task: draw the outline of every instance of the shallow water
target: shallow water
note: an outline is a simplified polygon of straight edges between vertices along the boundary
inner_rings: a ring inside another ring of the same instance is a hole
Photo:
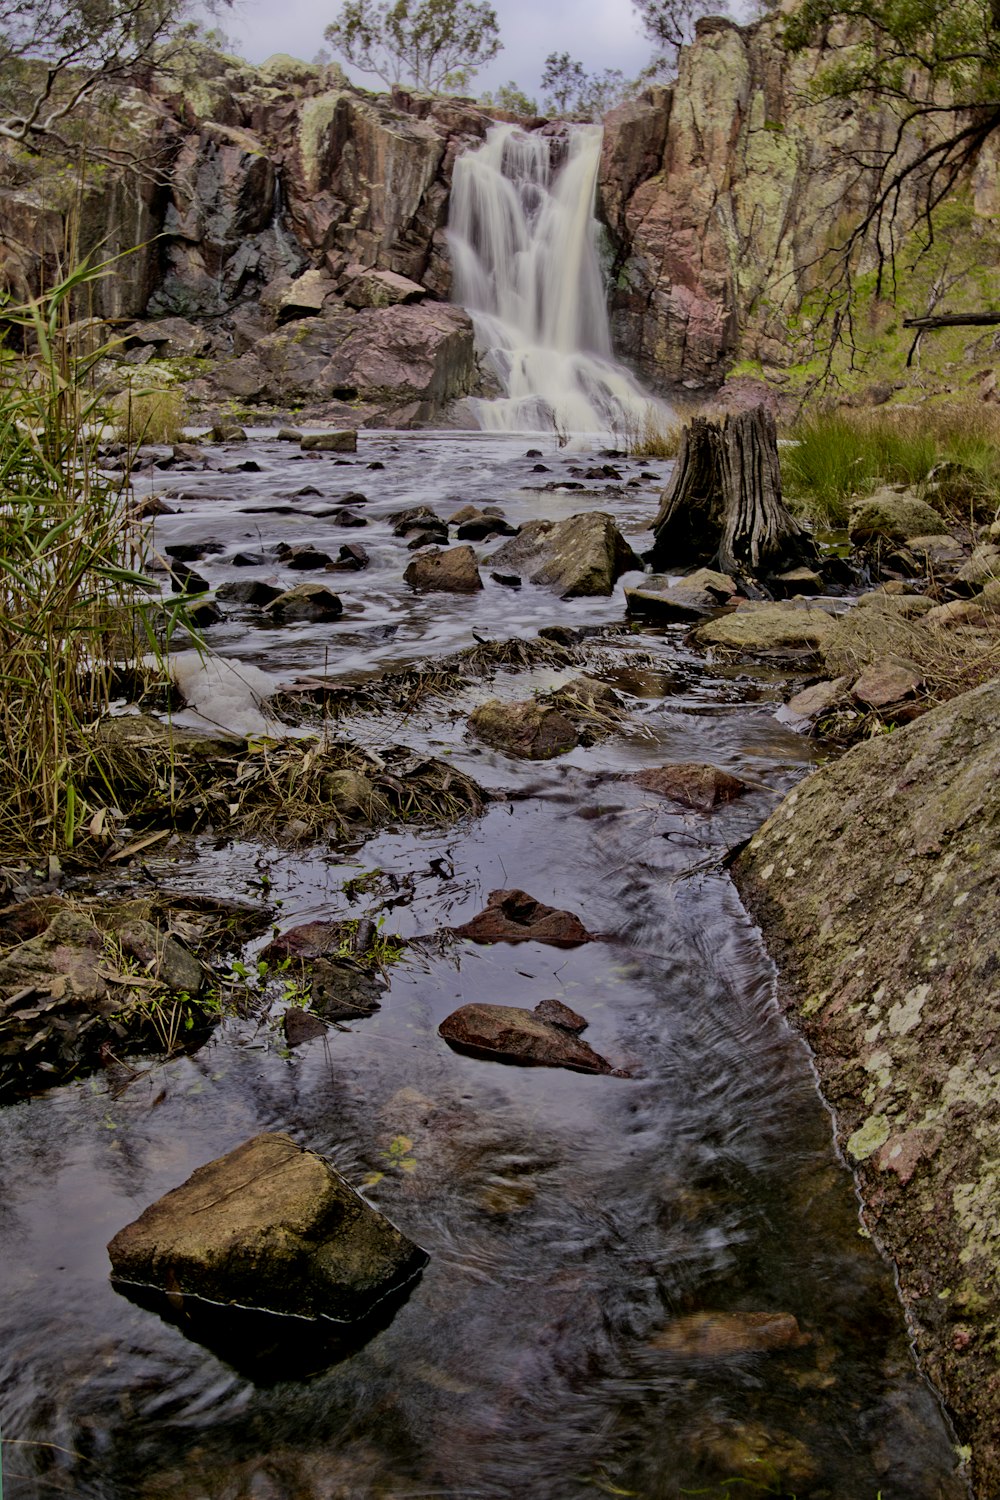
[[[221,840],[147,862],[146,877],[170,886],[271,899],[281,926],[316,915],[385,913],[385,929],[414,939],[378,1014],[288,1054],[268,1021],[228,1021],[195,1056],[138,1064],[131,1083],[99,1075],[0,1112],[1,1395],[5,1496],[202,1497],[496,1500],[771,1493],[848,1500],[924,1500],[965,1495],[939,1406],[915,1369],[889,1271],[860,1233],[851,1178],[838,1160],[806,1052],[777,1012],[772,967],[720,861],[809,767],[814,748],[773,721],[784,681],[773,672],[714,670],[684,647],[679,630],[598,640],[586,668],[622,691],[632,719],[627,732],[543,766],[517,763],[464,739],[463,710],[485,692],[522,696],[554,673],[510,674],[391,720],[370,715],[357,726],[372,743],[401,742],[447,754],[498,795],[482,817],[443,831],[395,827],[351,846],[277,852]],[[541,589],[413,598],[400,579],[408,554],[385,520],[403,506],[430,502],[445,517],[467,499],[497,501],[512,521],[606,505],[641,548],[657,497],[655,481],[610,497],[529,489],[599,459],[547,449],[551,474],[533,475],[522,438],[363,434],[356,462],[302,461],[276,443],[255,442],[226,456],[262,464],[258,474],[169,474],[159,485],[186,496],[157,526],[157,545],[211,537],[228,550],[196,565],[213,583],[237,574],[225,559],[249,541],[308,540],[329,550],[346,537],[328,519],[263,511],[265,504],[322,507],[353,488],[366,494],[368,572],[342,576],[346,616],[330,625],[265,630],[238,616],[210,633],[219,650],[287,680],[302,672],[355,681],[375,671],[555,623],[620,624],[622,598],[561,602]],[[244,1371],[111,1289],[105,1246],[111,1235],[192,1170],[261,1130],[285,1130],[328,1157],[431,1256],[421,1279],[389,1325],[338,1364],[279,1380]],[[555,995],[588,1017],[590,1045],[634,1076],[618,1079],[500,1065],[453,1054],[435,1028],[455,1006],[475,999],[529,1005]],[[607,940],[573,950],[442,943],[435,934],[479,910],[492,889],[512,886],[577,913]],[[793,1313],[807,1339],[800,1347],[729,1357],[686,1357],[655,1342],[676,1320],[701,1312]],[[748,778],[756,790],[708,817],[678,810],[616,777],[619,771],[678,759],[711,760]],[[344,881],[375,870],[370,892],[349,898]],[[620,463],[626,478],[664,467]],[[307,482],[322,496],[288,499]]]

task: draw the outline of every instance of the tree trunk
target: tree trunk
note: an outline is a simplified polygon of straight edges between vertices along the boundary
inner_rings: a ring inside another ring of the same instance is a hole
[[[817,560],[814,542],[783,504],[775,425],[771,414],[762,406],[737,416],[728,415],[722,425],[698,417],[685,429],[673,474],[654,524],[654,544],[651,555],[654,567],[681,567],[708,563],[728,575],[752,580]]]

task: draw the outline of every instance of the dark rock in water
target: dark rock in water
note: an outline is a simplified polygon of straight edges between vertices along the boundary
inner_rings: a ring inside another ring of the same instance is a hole
[[[210,586],[208,581],[194,571],[185,563],[177,562],[170,570],[169,575],[172,592],[193,594],[207,592]]]
[[[221,553],[225,550],[222,544],[214,541],[206,541],[199,543],[181,543],[168,546],[164,549],[166,556],[179,563],[188,563],[197,561],[208,555]]]
[[[224,443],[242,443],[248,441],[246,432],[242,426],[237,423],[224,421],[215,424],[211,430],[211,438],[213,442]]]
[[[285,566],[293,570],[306,571],[323,569],[331,562],[329,555],[307,544],[290,547],[282,556],[282,561]]]
[[[638,587],[625,589],[627,614],[648,619],[655,623],[698,621],[727,603],[733,602],[736,591],[736,584],[725,575],[703,567],[668,587],[663,579],[654,577],[646,580]]]
[[[262,1134],[198,1170],[117,1234],[108,1246],[113,1281],[155,1288],[175,1298],[193,1298],[296,1317],[351,1322],[365,1318],[381,1300],[413,1279],[427,1261],[426,1254],[362,1199],[329,1163],[282,1134]]]
[[[375,460],[368,463],[367,468],[374,471],[384,470],[385,466],[383,462]]]
[[[319,489],[311,485],[307,485],[294,492],[294,498],[320,497],[322,493]]]
[[[194,625],[200,629],[220,623],[224,618],[223,612],[214,601],[206,601],[187,607],[187,616]]]
[[[481,943],[534,941],[559,946],[574,946],[591,941],[594,937],[575,914],[546,905],[519,889],[491,891],[485,910],[462,925],[452,929],[454,934]]]
[[[533,449],[527,450],[525,456],[529,458],[542,458],[542,451],[534,448]]]
[[[509,568],[529,577],[532,582],[552,587],[564,598],[611,594],[616,580],[624,572],[642,568],[641,560],[627,543],[610,515],[600,512],[585,512],[559,522],[537,519],[522,526],[518,535],[507,542],[493,555],[492,561],[501,571]]]
[[[357,448],[357,432],[349,430],[305,435],[299,444],[303,452],[355,452]]]
[[[265,606],[280,596],[283,591],[279,586],[261,580],[250,579],[229,581],[218,587],[217,596],[222,601],[250,605]]]
[[[331,1022],[367,1018],[379,1008],[386,986],[379,975],[349,960],[334,960],[318,958],[310,964],[310,1005],[316,1014]]]
[[[547,473],[551,471],[548,466],[542,463],[536,463],[533,467],[532,472],[539,473]]]
[[[607,1075],[617,1072],[613,1066],[570,1030],[561,1025],[554,1024],[535,1011],[511,1006],[469,1003],[453,1013],[439,1025],[439,1034],[456,1049],[477,1056],[525,1065],[559,1067],[589,1073]]]
[[[327,1027],[323,1020],[311,1012],[298,1006],[291,1006],[282,1016],[282,1025],[287,1045],[292,1048],[327,1035]]]
[[[340,597],[320,583],[302,583],[281,594],[267,607],[273,618],[280,621],[321,621],[337,619],[344,611]]]
[[[238,552],[232,559],[232,565],[236,567],[247,567],[268,566],[269,560],[263,553],[258,553]]]
[[[340,546],[337,559],[327,565],[327,571],[358,571],[367,568],[370,563],[370,557],[365,548],[359,544],[350,543]]]
[[[589,1023],[577,1013],[556,998],[542,1000],[534,1009],[534,1013],[551,1024],[576,1034],[586,1029]]]
[[[404,571],[404,581],[414,588],[427,590],[466,593],[481,590],[483,586],[473,549],[467,545],[439,551],[432,551],[414,559]]]
[[[221,472],[248,473],[257,473],[262,472],[262,467],[256,460],[248,459],[235,465],[230,469],[225,469]]]
[[[457,535],[460,540],[475,541],[482,541],[493,535],[514,536],[519,530],[502,518],[479,513],[462,522],[458,526]]]
[[[416,551],[426,547],[446,545],[448,540],[447,532],[434,528],[410,533],[410,539],[407,543],[407,550]]]
[[[284,427],[279,428],[276,434],[276,441],[289,442],[301,444],[303,435],[301,431],[288,427]]]
[[[697,811],[708,812],[720,803],[731,801],[744,794],[749,788],[743,780],[710,764],[684,762],[646,769],[626,778],[645,789]]]
[[[504,587],[515,589],[520,589],[522,586],[522,581],[519,575],[515,574],[508,574],[496,572],[491,572],[490,576],[493,581]]]
[[[151,495],[139,502],[131,512],[136,519],[145,519],[156,516],[176,513],[174,508],[161,498]]]
[[[357,528],[366,527],[369,523],[365,517],[359,516],[347,508],[338,510],[334,514],[335,524],[344,528]]]
[[[579,628],[562,625],[554,625],[540,628],[538,632],[539,637],[565,647],[571,647],[579,644],[584,637],[584,632]]]
[[[580,742],[578,731],[569,718],[553,705],[534,700],[512,703],[494,698],[479,706],[470,714],[468,725],[471,733],[484,743],[520,758],[539,760],[551,758],[575,748]]]
[[[676,1319],[650,1341],[651,1347],[680,1359],[707,1360],[734,1358],[782,1349],[803,1347],[812,1342],[811,1337],[801,1331],[796,1318],[788,1312],[700,1312]]]

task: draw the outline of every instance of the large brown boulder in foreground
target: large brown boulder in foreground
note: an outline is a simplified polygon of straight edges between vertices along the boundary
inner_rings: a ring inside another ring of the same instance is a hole
[[[734,875],[779,964],[781,1000],[811,1043],[825,1093],[836,1110],[837,1139],[858,1176],[868,1227],[894,1259],[924,1369],[941,1390],[962,1442],[972,1445],[975,1494],[985,1497],[1000,1494],[1000,1224],[997,1165],[1000,1155],[1000,985],[996,935],[1000,928],[1000,680],[942,704],[912,724],[861,744],[815,773],[786,798],[736,863]]]
[[[162,1198],[116,1235],[108,1247],[115,1281],[222,1304],[305,1318],[352,1322],[365,1317],[378,1302],[410,1281],[427,1261],[427,1255],[367,1203],[321,1156],[300,1147],[285,1134],[261,1134],[220,1158],[196,1170],[186,1182]]]

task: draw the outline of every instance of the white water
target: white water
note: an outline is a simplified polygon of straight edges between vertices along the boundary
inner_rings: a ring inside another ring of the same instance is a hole
[[[497,431],[624,432],[641,430],[650,414],[663,410],[613,358],[598,252],[599,227],[593,211],[602,135],[599,125],[570,128],[566,163],[554,172],[551,160],[552,138],[503,124],[493,127],[482,146],[461,156],[454,168],[449,234],[456,299],[471,312],[483,361],[507,393],[503,398],[471,402],[481,427]]]

